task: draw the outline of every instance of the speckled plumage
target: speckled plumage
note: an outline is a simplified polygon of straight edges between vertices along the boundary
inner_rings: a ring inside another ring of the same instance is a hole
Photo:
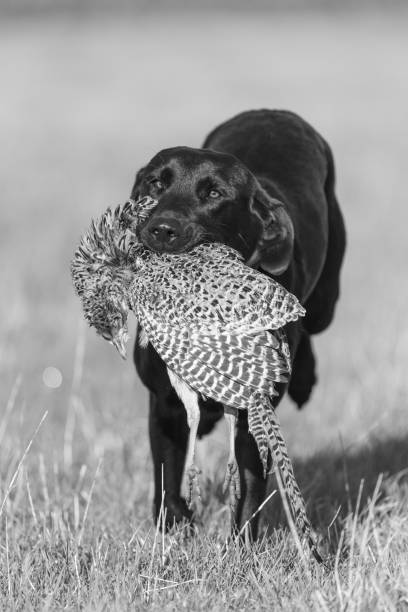
[[[269,451],[280,472],[288,495],[296,525],[306,538],[316,558],[320,558],[315,546],[303,499],[296,482],[290,460],[270,398],[276,394],[275,383],[286,382],[291,370],[290,355],[283,326],[303,315],[305,311],[296,298],[275,281],[261,273],[246,266],[240,254],[226,245],[215,243],[198,245],[187,253],[171,254],[157,254],[145,248],[136,237],[136,226],[149,215],[156,202],[150,198],[144,198],[137,203],[131,202],[106,213],[97,224],[93,223],[76,252],[71,268],[75,288],[82,301],[86,318],[103,336],[118,345],[113,336],[119,334],[121,343],[127,339],[126,324],[128,309],[133,311],[147,338],[167,365],[171,381],[185,404],[190,424],[197,418],[197,394],[221,402],[231,410],[248,410],[248,426],[256,441],[265,473]],[[111,327],[112,338],[105,332]]]

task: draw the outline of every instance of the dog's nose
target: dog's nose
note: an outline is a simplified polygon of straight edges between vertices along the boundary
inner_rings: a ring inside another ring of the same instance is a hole
[[[160,221],[160,220],[151,225],[148,230],[150,235],[154,242],[164,245],[172,243],[178,239],[180,235],[180,227],[178,223],[172,220]]]

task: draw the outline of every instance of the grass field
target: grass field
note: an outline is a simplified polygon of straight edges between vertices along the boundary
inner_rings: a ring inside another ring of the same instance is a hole
[[[408,608],[408,451],[407,406],[408,326],[406,161],[408,157],[407,13],[347,15],[223,15],[122,18],[102,17],[1,21],[0,52],[2,58],[1,155],[0,279],[3,298],[0,304],[0,502],[1,506],[0,601],[1,610],[174,610],[272,610],[400,610]],[[183,530],[162,538],[151,522],[152,472],[148,441],[146,394],[130,362],[123,364],[113,350],[82,323],[79,305],[71,288],[68,263],[77,240],[92,215],[127,198],[135,171],[160,148],[178,144],[198,146],[212,126],[241,110],[261,107],[290,108],[308,119],[331,143],[337,161],[338,193],[346,218],[349,240],[341,300],[334,325],[316,341],[320,382],[309,405],[300,414],[288,401],[281,405],[280,416],[312,517],[329,560],[330,570],[301,563],[275,494],[263,510],[263,539],[251,551],[225,544],[229,523],[228,506],[219,489],[227,450],[223,426],[199,447],[204,469],[204,500],[195,538],[188,538]],[[62,372],[62,384],[53,390],[43,383],[44,369],[50,365]]]

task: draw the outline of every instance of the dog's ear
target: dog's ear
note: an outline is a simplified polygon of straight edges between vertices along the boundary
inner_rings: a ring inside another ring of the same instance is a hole
[[[137,173],[135,179],[132,189],[131,194],[131,199],[136,200],[138,200],[140,196],[140,188],[145,174],[146,166],[140,169]]]
[[[250,204],[251,213],[257,217],[261,228],[259,238],[255,250],[247,264],[254,267],[259,266],[269,273],[276,275],[282,274],[288,267],[292,258],[294,239],[294,230],[292,222],[284,204],[280,201],[269,196],[265,190],[258,183]]]

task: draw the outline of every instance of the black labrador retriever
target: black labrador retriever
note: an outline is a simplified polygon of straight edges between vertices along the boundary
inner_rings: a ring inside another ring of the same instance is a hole
[[[293,370],[289,385],[280,385],[277,404],[286,389],[299,408],[308,400],[316,380],[314,355],[310,336],[324,330],[332,321],[339,292],[339,275],[345,248],[345,228],[334,190],[335,179],[333,158],[329,146],[315,130],[297,115],[284,111],[259,110],[242,113],[216,128],[206,139],[202,148],[177,147],[161,151],[137,174],[131,198],[150,195],[158,199],[159,204],[140,231],[142,241],[157,252],[185,252],[201,241],[220,241],[240,251],[248,263],[269,275],[279,275],[278,281],[298,297],[307,310],[305,318],[288,326],[287,331],[293,363]],[[162,472],[164,481],[166,517],[168,525],[192,516],[180,493],[188,436],[188,430],[185,409],[170,383],[164,363],[150,344],[143,348],[136,340],[134,356],[137,371],[150,393],[149,433],[154,464],[155,486],[154,513],[157,520],[162,501]],[[252,515],[265,498],[266,484],[254,439],[248,432],[246,415],[240,412],[236,448],[241,480],[242,496],[236,512],[236,525],[240,528]],[[222,407],[214,401],[201,402],[200,436],[207,434],[222,415]],[[256,538],[259,513],[251,525],[252,536]]]

